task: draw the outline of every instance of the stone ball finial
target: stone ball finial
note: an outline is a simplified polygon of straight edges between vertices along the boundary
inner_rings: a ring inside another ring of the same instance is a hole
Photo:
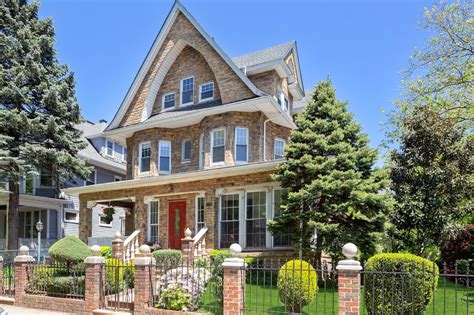
[[[186,228],[184,234],[185,232],[185,237],[187,238],[191,238],[192,234],[192,231],[188,228]]]
[[[357,250],[358,250],[356,245],[352,243],[348,243],[343,246],[342,251],[343,255],[348,259],[353,259],[353,257],[357,254]]]
[[[231,253],[233,257],[237,257],[242,251],[242,250],[241,246],[237,243],[233,243],[230,247],[230,249],[229,247]]]
[[[117,231],[115,234],[115,239],[122,239],[122,235],[121,235],[120,231]]]
[[[91,248],[91,249],[93,256],[99,256],[99,254],[101,250],[100,246],[98,245],[93,245]]]
[[[151,247],[145,244],[139,247],[139,252],[142,254],[150,254],[151,252]]]
[[[19,250],[19,254],[22,255],[29,255],[29,250],[28,246],[24,245],[20,247]]]

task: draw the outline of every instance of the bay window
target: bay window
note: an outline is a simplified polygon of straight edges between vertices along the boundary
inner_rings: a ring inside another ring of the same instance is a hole
[[[235,132],[235,161],[238,163],[244,163],[248,162],[248,141],[249,143],[248,137],[249,133],[247,128],[236,127]]]
[[[239,194],[221,195],[220,210],[220,233],[221,237],[220,242],[220,248],[228,248],[234,243],[239,243],[239,222],[240,214],[239,216],[240,209],[239,204],[240,204],[239,200],[240,196]]]
[[[211,153],[212,163],[215,163],[224,162],[225,158],[225,129],[219,129],[217,130],[213,130],[211,133]]]
[[[159,173],[163,173],[166,174],[170,173],[171,169],[171,143],[170,141],[160,140],[159,143]]]
[[[191,140],[183,140],[182,143],[182,162],[189,162],[191,157]]]
[[[275,139],[274,142],[274,159],[280,159],[284,157],[284,153],[285,141],[281,139]]]
[[[147,173],[150,171],[151,151],[151,144],[148,142],[144,143],[140,143],[139,148],[139,173]]]
[[[273,192],[272,204],[273,216],[273,220],[278,220],[278,219],[281,215],[281,207],[283,191],[282,189],[274,189]],[[291,245],[291,239],[289,234],[283,233],[273,234],[273,246],[276,247],[287,247]]]
[[[261,247],[266,247],[266,204],[266,199],[267,191],[259,191],[257,192],[248,192],[246,196],[246,243],[245,241],[246,247],[256,248]]]

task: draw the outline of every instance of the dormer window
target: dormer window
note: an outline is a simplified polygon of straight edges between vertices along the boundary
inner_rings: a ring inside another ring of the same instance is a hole
[[[213,100],[214,98],[214,82],[208,82],[210,83],[206,83],[199,86],[199,100],[200,102],[204,101]]]
[[[288,99],[284,93],[280,91],[278,91],[278,92],[275,97],[276,97],[278,104],[285,112],[288,112],[289,110],[289,103]]]
[[[190,77],[182,80],[181,81],[181,105],[189,105],[193,104],[194,90],[194,77]]]
[[[174,92],[172,93],[168,93],[163,95],[162,100],[162,109],[165,110],[171,109],[175,107],[175,94]]]
[[[282,139],[275,139],[274,142],[274,159],[280,159],[284,157],[284,153],[285,141]]]
[[[106,139],[106,156],[113,157],[114,147],[114,142],[110,141]]]

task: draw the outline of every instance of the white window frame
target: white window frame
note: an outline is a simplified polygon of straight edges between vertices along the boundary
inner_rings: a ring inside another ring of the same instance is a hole
[[[106,140],[105,147],[105,155],[109,157],[114,157],[115,147],[115,143],[112,141],[107,140],[109,139],[104,139]],[[112,145],[112,154],[109,154],[108,151],[109,148],[108,145],[110,142]]]
[[[147,220],[147,240],[150,241],[151,241],[151,226],[157,226],[157,228],[158,244],[160,241],[160,217],[161,205],[159,200],[153,200],[148,203]],[[151,206],[152,202],[156,202],[158,205],[158,214],[157,219],[158,217],[158,221],[157,223],[152,225],[151,222]]]
[[[203,132],[200,136],[199,141],[199,169],[204,169],[205,163],[205,149],[204,138],[204,134]]]
[[[278,142],[282,142],[283,144],[283,148],[282,157],[277,159],[284,158],[284,150],[286,145],[286,141],[284,139],[280,138],[276,138],[275,137],[274,142],[273,149],[274,147],[273,154],[273,158],[276,159],[276,154],[277,156],[276,151],[276,147],[277,149],[276,143]]]
[[[157,162],[158,168],[158,173],[161,174],[170,174],[172,171],[172,144],[170,140],[159,140],[158,147],[158,164]],[[160,148],[162,143],[168,143],[169,145],[169,171],[162,171],[160,170],[161,162],[160,158],[161,156],[161,152]]]
[[[171,110],[175,108],[176,106],[176,94],[175,92],[171,92],[169,93],[163,94],[162,99],[162,107],[161,105],[162,112]],[[164,106],[165,102],[165,97],[170,95],[174,95],[174,106],[169,108],[165,108]]]
[[[122,147],[122,162],[126,162],[127,161],[127,157],[125,153],[126,148],[123,146]]]
[[[211,154],[210,158],[211,162],[211,165],[225,165],[225,157],[226,139],[226,129],[224,128],[217,128],[210,131],[210,140]],[[213,160],[214,144],[213,146],[214,138],[214,132],[219,131],[220,131],[223,130],[224,132],[224,145],[223,143],[224,151],[224,159],[223,161],[215,162]]]
[[[199,195],[195,197],[195,233],[196,235],[199,231],[198,226],[199,221],[198,220],[198,201],[201,197],[204,201],[204,215],[205,213],[205,205],[206,201],[204,196],[201,196]],[[204,226],[206,226],[206,224],[204,220]],[[205,216],[204,219],[205,220]]]
[[[64,222],[69,223],[79,223],[79,211],[75,209],[71,208],[64,208],[63,217],[64,215]],[[72,213],[76,214],[76,220],[67,220],[66,217],[66,213]]]
[[[234,160],[236,164],[247,164],[249,161],[249,129],[245,127],[236,127],[234,130],[235,135],[234,136]],[[238,161],[237,158],[237,129],[246,130],[247,137],[246,140],[246,157],[245,161]]]
[[[94,174],[94,184],[92,185],[88,185],[91,186],[96,185],[97,183],[97,171],[98,170],[94,169],[92,171]],[[88,178],[84,180],[84,184],[82,185],[87,186],[87,184]]]
[[[190,77],[183,78],[180,82],[180,106],[185,106],[194,104],[194,87],[195,83],[194,76],[190,76]],[[183,82],[188,79],[192,79],[191,78],[193,79],[193,94],[192,101],[187,103],[183,103]]]
[[[151,142],[147,141],[148,142],[143,142],[139,143],[139,153],[138,170],[138,174],[141,175],[149,174],[151,170]],[[145,145],[150,145],[150,170],[148,171],[143,172],[141,171],[142,161],[142,147]]]
[[[242,214],[244,210],[245,195],[244,191],[233,191],[225,194],[221,194],[218,199],[218,249],[224,249],[221,245],[221,231],[222,209],[222,196],[229,195],[239,195],[239,239],[238,244],[244,244],[242,247],[245,248],[245,230],[244,223],[245,225],[245,219]]]
[[[211,81],[209,82],[203,83],[199,85],[199,102],[207,101],[212,100],[214,99],[215,85],[213,81]],[[212,97],[210,97],[202,99],[201,96],[202,91],[202,87],[210,84],[212,84],[212,88],[213,92]]]
[[[246,228],[247,218],[247,208],[246,210],[247,202],[247,197],[248,193],[252,193],[257,192],[257,193],[264,192],[266,197],[265,207],[265,214],[266,226],[268,223],[270,213],[271,215],[271,211],[269,208],[269,197],[271,197],[271,194],[269,194],[269,190],[264,188],[255,188],[257,189],[245,190],[244,197],[243,206],[241,210],[241,215],[243,218],[243,227],[245,235],[244,235],[242,243],[246,249],[250,249],[254,250],[259,249],[263,249],[271,247],[271,234],[266,227],[265,234],[265,238],[266,237],[265,241],[266,243],[264,247],[247,247],[246,240],[246,236],[247,232]]]
[[[192,140],[190,139],[185,139],[181,141],[181,163],[190,163],[191,161],[191,156],[192,144]],[[190,155],[188,159],[184,159],[185,147],[185,143],[189,141],[190,143]]]

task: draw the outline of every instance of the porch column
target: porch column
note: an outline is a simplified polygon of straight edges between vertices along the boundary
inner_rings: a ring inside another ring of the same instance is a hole
[[[79,213],[80,217],[79,224],[79,237],[84,243],[88,244],[88,237],[92,235],[92,208],[95,207],[96,203],[95,201],[87,201],[80,194],[80,208]]]

